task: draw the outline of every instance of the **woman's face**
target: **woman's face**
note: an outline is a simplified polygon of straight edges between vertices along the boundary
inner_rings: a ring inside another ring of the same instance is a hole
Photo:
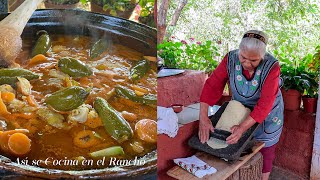
[[[250,71],[254,71],[254,70],[260,63],[262,59],[260,55],[257,51],[249,50],[241,50],[239,54],[239,59],[241,64],[244,69]]]

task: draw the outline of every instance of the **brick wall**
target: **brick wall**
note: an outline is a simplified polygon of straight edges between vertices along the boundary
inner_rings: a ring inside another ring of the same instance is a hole
[[[158,106],[162,106],[167,107],[174,103],[181,104],[186,106],[194,103],[199,102],[201,92],[207,76],[204,72],[191,70],[187,70],[182,74],[173,76],[158,78],[157,92],[158,102]]]
[[[311,165],[312,152],[313,146],[314,135],[315,123],[315,114],[306,113],[300,110],[296,111],[289,111],[285,110],[284,117],[284,128],[278,144],[276,150],[276,158],[274,164],[275,165],[291,171],[305,177],[309,177]]]

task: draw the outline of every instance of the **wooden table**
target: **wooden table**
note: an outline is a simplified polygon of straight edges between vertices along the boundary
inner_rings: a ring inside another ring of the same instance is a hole
[[[237,179],[247,179],[244,177],[248,177],[250,180],[253,179],[258,179],[258,177],[256,178],[252,177],[252,173],[249,177],[245,174],[244,174],[240,176],[238,170],[244,167],[250,166],[260,159],[260,165],[259,169],[255,169],[255,171],[261,172],[261,173],[261,174],[257,176],[261,177],[262,172],[261,170],[262,166],[262,157],[260,153],[259,152],[260,149],[264,147],[265,144],[262,142],[258,142],[253,148],[253,152],[240,158],[237,162],[230,164],[227,162],[209,154],[203,152],[199,152],[195,155],[200,159],[207,163],[211,166],[217,169],[217,172],[213,174],[204,176],[202,179],[211,180]],[[182,180],[188,179],[189,180],[196,180],[200,179],[190,173],[178,166],[175,166],[166,173],[170,176],[177,179]]]

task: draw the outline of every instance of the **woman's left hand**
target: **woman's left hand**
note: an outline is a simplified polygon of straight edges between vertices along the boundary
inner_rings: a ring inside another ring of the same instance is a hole
[[[238,142],[238,141],[241,137],[244,132],[244,130],[241,126],[237,125],[233,126],[231,129],[231,133],[232,133],[226,140],[228,145],[229,144],[234,144]]]

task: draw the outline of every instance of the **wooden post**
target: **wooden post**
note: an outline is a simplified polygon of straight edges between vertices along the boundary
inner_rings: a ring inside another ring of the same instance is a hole
[[[247,162],[240,168],[229,177],[225,180],[261,180],[262,176],[262,172],[263,158],[260,152],[259,152],[255,155]]]
[[[262,172],[263,160],[262,154],[259,152],[249,161],[243,166],[239,169],[239,176],[240,176],[239,180],[261,180],[262,176]]]
[[[310,179],[313,180],[320,179],[320,97],[318,98],[317,109],[316,120],[314,137],[313,152],[311,166]],[[318,95],[320,95],[320,82],[319,84],[319,88]]]

